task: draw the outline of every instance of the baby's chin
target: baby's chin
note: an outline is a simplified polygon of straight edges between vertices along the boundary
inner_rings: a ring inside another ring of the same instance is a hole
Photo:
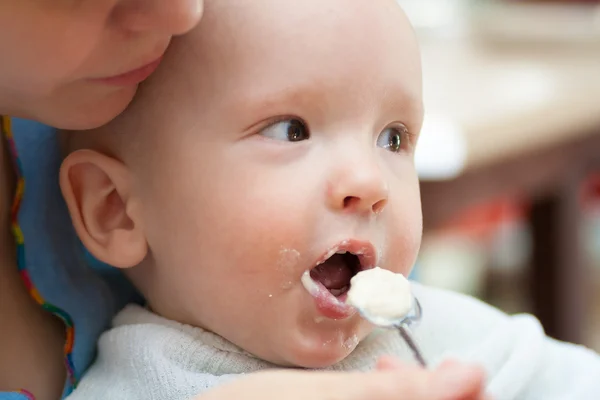
[[[297,334],[295,338],[291,337],[287,343],[282,343],[281,338],[279,341],[279,349],[271,348],[271,350],[277,351],[277,354],[272,354],[269,361],[281,366],[290,367],[297,367],[311,369],[320,369],[327,368],[340,362],[350,355],[364,338],[371,332],[371,328],[364,326],[360,326],[353,329],[340,329],[328,334],[321,334],[307,335]]]

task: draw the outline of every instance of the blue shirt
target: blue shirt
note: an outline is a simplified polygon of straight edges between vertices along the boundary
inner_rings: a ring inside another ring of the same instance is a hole
[[[24,178],[24,190],[16,221],[22,233],[22,244],[17,231],[17,261],[26,285],[31,287],[30,292],[45,309],[55,314],[65,322],[67,329],[66,359],[69,377],[65,387],[64,396],[69,394],[93,360],[97,338],[108,327],[113,316],[128,302],[139,300],[133,288],[119,271],[102,264],[89,255],[79,241],[73,228],[67,208],[60,191],[58,177],[62,157],[56,130],[35,122],[11,118],[13,143],[12,154],[18,158],[17,173]],[[0,393],[0,400],[23,399],[22,395],[14,393]]]

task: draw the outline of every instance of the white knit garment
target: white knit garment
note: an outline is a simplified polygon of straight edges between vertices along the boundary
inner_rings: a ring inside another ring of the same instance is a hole
[[[532,316],[522,315],[510,317],[493,308],[467,296],[413,284],[413,289],[423,308],[423,321],[413,332],[427,361],[434,365],[447,358],[451,358],[477,363],[486,369],[488,375],[487,390],[498,400],[600,400],[600,356],[582,347],[558,342],[544,336],[541,326]],[[97,359],[68,400],[185,400],[243,374],[276,367],[269,363],[255,358],[221,337],[201,329],[183,325],[160,317],[141,307],[130,305],[114,319],[114,327],[100,338]],[[410,351],[395,331],[378,331],[365,340],[344,360],[330,368],[336,370],[371,370],[380,355],[392,354],[407,362],[414,362]]]

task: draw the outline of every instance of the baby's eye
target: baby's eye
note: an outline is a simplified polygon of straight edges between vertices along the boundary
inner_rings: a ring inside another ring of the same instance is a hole
[[[309,139],[310,135],[306,125],[301,119],[288,119],[276,122],[268,126],[261,131],[260,135],[277,140],[293,142],[303,141]]]
[[[385,149],[395,153],[398,153],[406,149],[409,144],[409,134],[407,128],[403,126],[397,127],[388,127],[381,133],[377,139],[377,146]]]

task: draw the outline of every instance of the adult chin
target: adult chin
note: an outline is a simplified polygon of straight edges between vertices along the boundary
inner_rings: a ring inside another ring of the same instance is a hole
[[[14,115],[35,120],[59,129],[72,130],[87,130],[97,128],[106,124],[111,121],[124,111],[133,99],[137,90],[137,86],[132,86],[128,87],[120,87],[104,93],[93,96],[78,96],[68,93],[55,99],[46,100],[47,105],[34,108],[33,112],[27,115]]]

